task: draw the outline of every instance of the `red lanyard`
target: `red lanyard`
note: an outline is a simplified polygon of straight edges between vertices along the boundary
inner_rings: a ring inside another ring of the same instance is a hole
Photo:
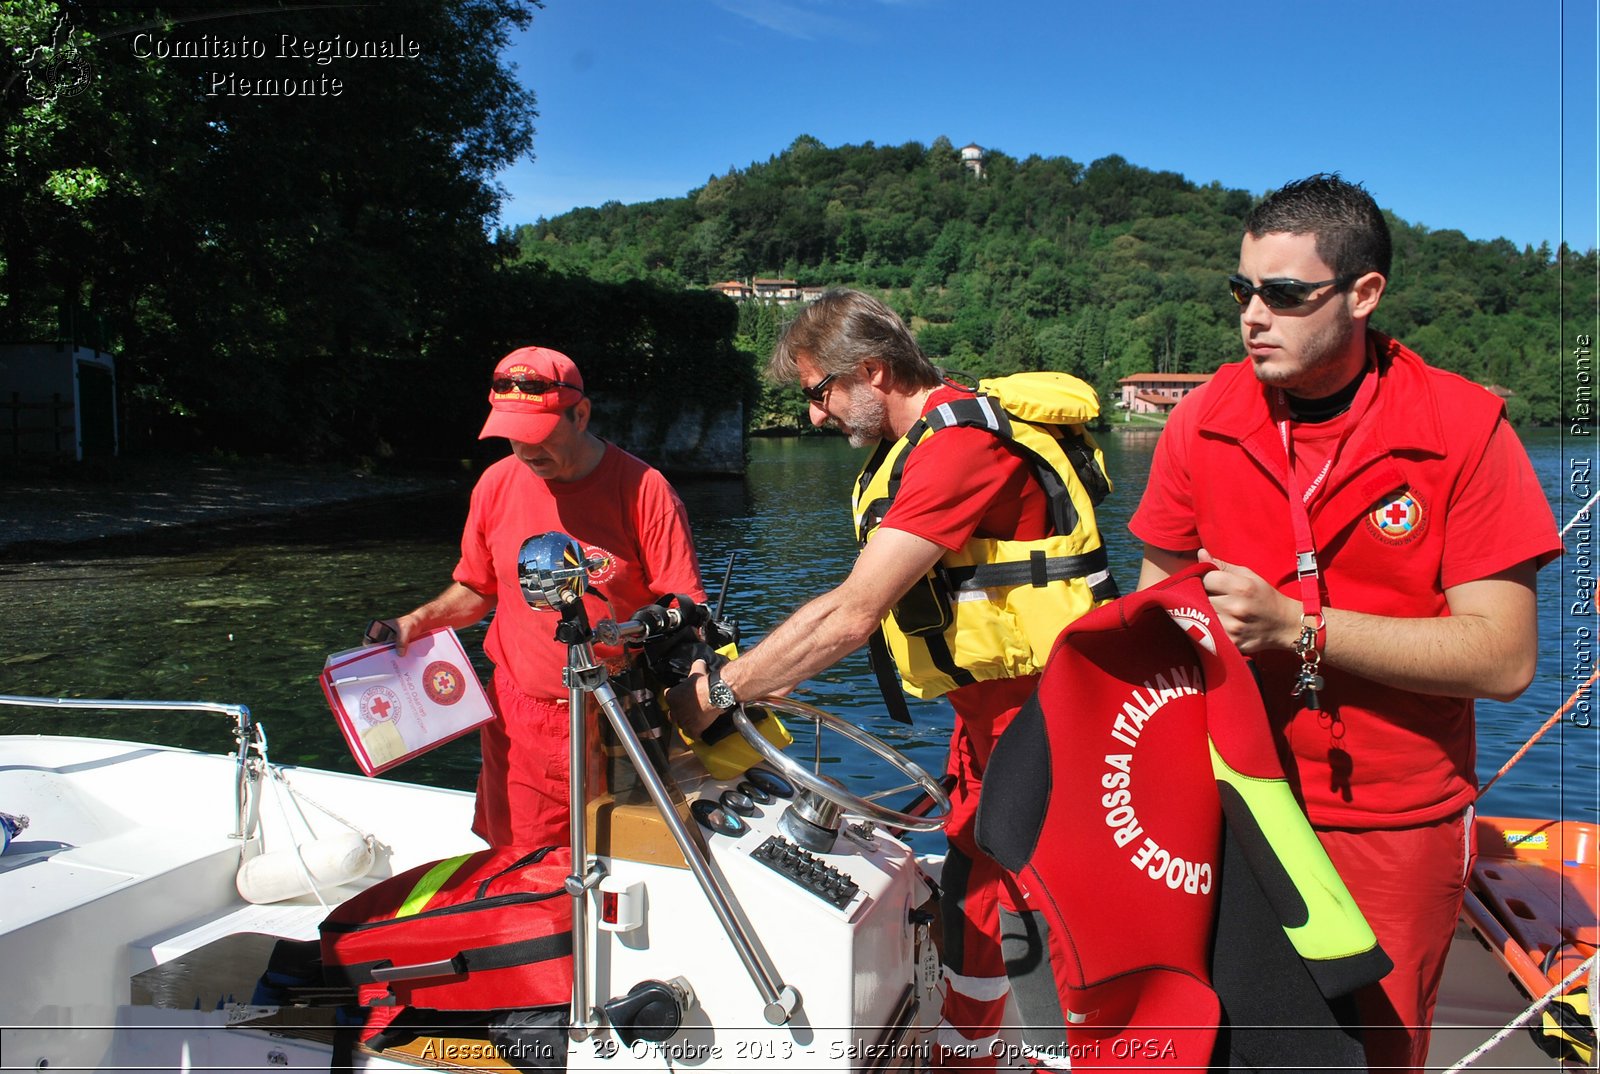
[[[1321,469],[1303,490],[1299,486],[1295,469],[1291,418],[1286,396],[1281,389],[1273,392],[1274,416],[1284,449],[1286,463],[1285,486],[1288,496],[1295,549],[1295,565],[1302,606],[1301,632],[1293,649],[1303,662],[1291,696],[1305,698],[1305,706],[1315,711],[1321,710],[1319,695],[1325,684],[1318,670],[1325,638],[1325,624],[1320,589],[1320,572],[1308,508],[1324,487],[1350,431],[1364,415],[1375,393],[1377,377],[1369,368],[1346,416],[1344,427]]]
[[[1322,630],[1323,620],[1319,581],[1320,576],[1313,534],[1309,518],[1309,506],[1323,486],[1336,458],[1339,444],[1335,446],[1322,468],[1304,490],[1299,489],[1296,477],[1290,419],[1282,416],[1277,423],[1286,458],[1285,486],[1288,496],[1295,547],[1296,570],[1303,609],[1303,625],[1313,624],[1313,633]],[[1288,409],[1281,389],[1277,394],[1280,405]]]

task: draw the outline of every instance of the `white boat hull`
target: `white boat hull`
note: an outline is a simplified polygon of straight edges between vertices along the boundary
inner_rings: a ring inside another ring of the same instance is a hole
[[[329,1067],[329,1046],[245,1026],[264,1012],[247,1007],[273,937],[312,939],[328,909],[309,895],[269,906],[246,903],[234,887],[242,853],[259,849],[230,836],[234,758],[132,743],[63,737],[0,737],[0,803],[34,821],[0,862],[0,1043],[7,1066],[62,1069]],[[773,832],[781,801],[762,808],[742,837],[709,836],[708,858],[734,894],[740,917],[801,1003],[785,1025],[768,1024],[765,1004],[687,868],[603,857],[611,885],[635,890],[642,921],[631,931],[596,931],[588,947],[596,1002],[624,994],[642,980],[684,978],[696,996],[682,1029],[666,1043],[622,1042],[609,1027],[600,1027],[571,1046],[568,1069],[659,1069],[668,1064],[727,1069],[777,1068],[852,1069],[883,1047],[885,1025],[937,1018],[937,970],[927,926],[913,923],[912,910],[929,900],[929,889],[909,847],[883,834],[863,843],[841,837],[839,852],[818,857],[847,871],[860,890],[843,909],[831,905],[749,856]],[[285,769],[295,791],[378,838],[382,849],[376,870],[360,884],[323,893],[332,906],[380,877],[483,846],[470,832],[470,794],[313,770]],[[268,847],[287,845],[273,799],[269,791],[261,813]],[[363,1055],[366,1065],[406,1065]]]
[[[271,906],[245,903],[234,886],[242,854],[263,849],[261,836],[246,844],[232,836],[234,758],[143,744],[71,737],[0,736],[0,810],[28,814],[33,821],[0,860],[0,1054],[6,1069],[327,1070],[332,1054],[328,1041],[258,1024],[269,1012],[248,1004],[274,938],[312,939],[327,909],[310,894]],[[845,837],[823,860],[847,873],[861,889],[842,909],[825,902],[750,856],[773,830],[780,802],[763,809],[742,837],[708,836],[708,858],[734,895],[740,916],[800,1003],[787,1025],[768,1024],[762,999],[687,869],[657,862],[607,858],[608,888],[632,892],[641,923],[635,929],[595,932],[588,947],[596,1002],[625,993],[641,980],[683,978],[695,994],[683,1028],[664,1044],[623,1042],[603,1025],[570,1044],[571,1070],[917,1069],[929,1053],[928,1033],[937,1019],[937,965],[916,912],[928,899],[924,874],[903,842],[879,834],[868,846]],[[284,770],[297,793],[377,838],[382,848],[371,876],[322,896],[332,906],[375,880],[421,863],[482,848],[469,829],[473,799],[466,793],[293,767]],[[1434,1070],[1456,1061],[1524,1005],[1493,958],[1463,930],[1451,955],[1433,1053]],[[1496,1069],[1554,1069],[1520,1032],[1485,1059]],[[289,804],[268,790],[261,809],[266,850],[286,848],[298,824],[279,814]],[[468,1065],[483,1058],[482,1042],[441,1040],[423,1048],[419,1058]],[[413,1069],[418,1059],[359,1053],[354,1064],[367,1069]],[[313,816],[319,834],[344,830],[324,817]]]

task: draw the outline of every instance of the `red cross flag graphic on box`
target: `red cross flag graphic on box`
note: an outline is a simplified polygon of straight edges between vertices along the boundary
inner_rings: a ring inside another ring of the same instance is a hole
[[[358,766],[368,775],[375,775],[482,725],[495,716],[455,631],[444,628],[413,640],[402,657],[393,642],[367,645],[328,657],[319,681]]]

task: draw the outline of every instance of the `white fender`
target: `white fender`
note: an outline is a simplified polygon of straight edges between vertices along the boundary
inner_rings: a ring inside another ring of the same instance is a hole
[[[324,891],[366,876],[374,866],[375,856],[372,841],[355,832],[346,832],[337,835],[309,840],[294,848],[265,852],[243,862],[236,876],[236,887],[241,897],[252,903],[273,903],[311,894],[313,880],[317,891]]]

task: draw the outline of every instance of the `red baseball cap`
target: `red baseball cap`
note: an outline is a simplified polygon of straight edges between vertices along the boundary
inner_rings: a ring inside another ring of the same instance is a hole
[[[540,347],[524,347],[511,352],[500,361],[493,374],[489,396],[491,412],[478,438],[504,437],[528,443],[540,443],[553,431],[565,410],[584,397],[582,376],[570,358],[556,350]]]

